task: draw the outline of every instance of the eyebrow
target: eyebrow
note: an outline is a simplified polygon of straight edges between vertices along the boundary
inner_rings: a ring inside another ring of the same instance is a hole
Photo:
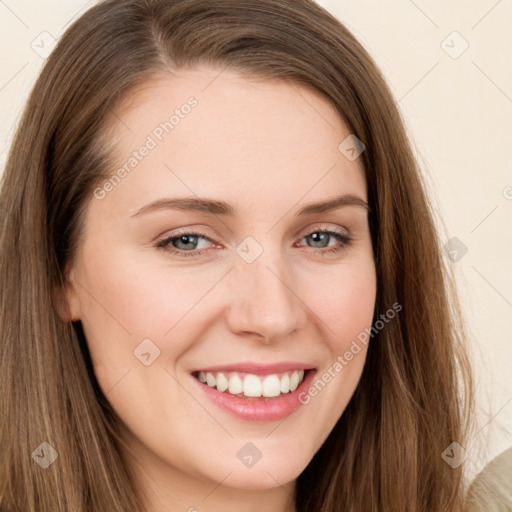
[[[231,205],[223,201],[205,198],[164,198],[156,200],[142,207],[130,216],[133,217],[154,211],[165,209],[175,209],[189,211],[195,211],[204,213],[217,215],[236,216],[236,209]],[[341,207],[352,206],[362,207],[368,211],[370,211],[368,203],[358,196],[353,194],[345,194],[325,201],[309,204],[301,208],[296,214],[296,216],[304,216],[333,210]]]

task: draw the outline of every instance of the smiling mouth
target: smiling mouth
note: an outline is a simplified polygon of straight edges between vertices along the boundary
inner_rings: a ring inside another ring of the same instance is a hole
[[[298,386],[302,383],[306,375],[312,370],[307,369],[305,370],[296,370],[264,375],[231,371],[227,372],[214,371],[210,372],[197,371],[192,373],[194,377],[204,384],[219,391],[245,400],[250,399],[257,400],[278,398],[289,394],[296,390]]]

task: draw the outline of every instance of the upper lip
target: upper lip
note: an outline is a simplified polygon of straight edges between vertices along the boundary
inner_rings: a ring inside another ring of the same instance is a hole
[[[199,368],[191,372],[194,373],[201,371],[206,373],[221,372],[236,372],[266,375],[296,370],[307,370],[315,368],[311,364],[296,362],[282,362],[265,365],[248,362],[243,363],[238,363],[227,365],[223,365]]]

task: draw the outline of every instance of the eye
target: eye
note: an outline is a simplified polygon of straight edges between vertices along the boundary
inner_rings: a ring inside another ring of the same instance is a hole
[[[204,249],[198,249],[197,247],[199,239],[206,240],[210,239],[200,233],[192,232],[185,232],[183,233],[169,237],[157,243],[157,248],[162,248],[172,254],[176,254],[180,256],[195,256],[203,253]],[[186,250],[191,249],[193,250]]]
[[[341,243],[341,245],[337,245],[321,251],[314,251],[324,255],[331,255],[339,252],[347,248],[351,244],[352,240],[351,236],[345,233],[338,231],[317,229],[310,232],[303,237],[302,240],[308,239],[312,240],[314,245],[313,249],[316,248],[323,249],[328,246],[329,239],[334,239]]]
[[[185,257],[200,256],[211,248],[205,247],[199,248],[200,241],[206,241],[216,245],[210,239],[201,233],[195,232],[182,232],[166,238],[156,243],[156,247],[162,249],[171,254],[181,257]],[[300,240],[312,240],[313,246],[307,247],[312,251],[321,255],[331,255],[339,252],[345,249],[351,244],[352,240],[351,236],[340,231],[316,229],[303,236]],[[333,239],[342,244],[329,247],[329,241]],[[293,245],[297,246],[297,243]]]

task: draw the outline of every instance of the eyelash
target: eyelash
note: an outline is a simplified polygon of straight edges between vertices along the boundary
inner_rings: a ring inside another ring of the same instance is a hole
[[[168,245],[173,241],[185,236],[191,236],[205,239],[211,242],[209,238],[200,233],[188,231],[183,231],[185,232],[175,234],[172,236],[159,241],[155,244],[157,248],[160,248],[173,255],[177,255],[181,257],[188,257],[199,256],[210,249],[206,249],[187,251],[180,250]],[[345,250],[353,241],[352,237],[346,234],[337,231],[317,229],[312,231],[311,231],[302,236],[301,240],[313,234],[327,234],[342,242],[342,245],[338,247],[332,247],[328,249],[320,249],[315,252],[319,252],[323,256],[328,256]],[[309,248],[314,251],[316,248]]]

